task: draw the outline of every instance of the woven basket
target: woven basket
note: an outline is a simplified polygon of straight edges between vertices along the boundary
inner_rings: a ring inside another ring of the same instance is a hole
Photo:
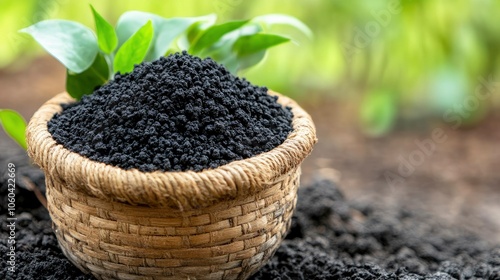
[[[316,141],[315,128],[308,114],[290,99],[277,94],[282,105],[291,107],[293,114],[293,131],[281,145],[270,151],[244,160],[236,161],[214,169],[197,172],[141,172],[137,170],[127,170],[90,160],[66,149],[54,141],[47,129],[47,123],[54,115],[62,110],[60,104],[75,102],[65,92],[46,102],[33,116],[27,129],[28,155],[45,171],[47,190],[48,208],[53,221],[53,227],[62,251],[80,269],[101,279],[245,279],[261,268],[277,249],[289,228],[295,204],[300,172],[300,164],[311,151]]]

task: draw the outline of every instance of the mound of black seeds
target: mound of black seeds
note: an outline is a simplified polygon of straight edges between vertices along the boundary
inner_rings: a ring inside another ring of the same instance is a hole
[[[184,52],[161,58],[155,62],[139,64],[130,74],[116,75],[114,80],[96,90],[92,95],[83,97],[80,102],[66,106],[61,114],[57,114],[48,124],[49,131],[57,142],[72,151],[94,160],[127,169],[136,168],[142,171],[181,171],[190,170],[199,171],[209,168],[215,168],[233,161],[248,158],[270,150],[281,144],[292,130],[291,124],[292,114],[288,108],[284,108],[276,102],[277,98],[267,94],[267,88],[255,86],[231,74],[222,66],[210,59],[200,59]]]

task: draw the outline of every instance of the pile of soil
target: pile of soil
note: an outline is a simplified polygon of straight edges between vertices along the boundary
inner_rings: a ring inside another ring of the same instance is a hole
[[[277,103],[277,97],[269,95],[267,88],[255,86],[231,74],[221,65],[208,58],[203,60],[183,52],[164,57],[150,63],[146,62],[136,66],[132,73],[122,75],[116,74],[115,79],[95,91],[92,95],[84,97],[80,102],[67,106],[61,114],[57,114],[48,124],[49,131],[57,142],[70,150],[94,160],[127,169],[136,168],[142,171],[182,171],[191,170],[198,171],[209,168],[214,168],[236,160],[245,159],[270,150],[282,143],[291,131],[292,112]]]
[[[408,209],[390,208],[376,202],[369,203],[353,202],[345,199],[342,193],[332,181],[317,178],[310,185],[301,187],[297,207],[290,232],[282,245],[268,264],[252,277],[252,279],[492,279],[500,279],[500,246],[491,244],[455,226],[450,226],[434,217],[421,212],[414,212]],[[16,164],[18,183],[16,190],[17,241],[16,254],[18,271],[13,275],[7,274],[6,262],[2,262],[0,268],[0,279],[93,279],[83,274],[66,259],[58,247],[56,239],[51,229],[51,222],[47,212],[38,202],[33,194],[27,190],[21,178],[27,177],[44,190],[43,174],[36,168],[31,166],[23,151],[8,148],[0,144],[0,150],[5,151],[0,157],[0,166],[7,166],[8,161]],[[2,198],[0,218],[5,221],[5,202],[7,191],[6,175],[4,169],[0,175],[0,194]],[[0,238],[0,250],[5,253],[6,249],[7,232],[2,231]]]

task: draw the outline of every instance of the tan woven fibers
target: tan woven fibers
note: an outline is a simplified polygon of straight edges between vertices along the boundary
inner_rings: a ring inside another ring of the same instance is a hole
[[[127,170],[90,160],[66,149],[54,141],[47,129],[47,123],[54,115],[62,110],[60,104],[75,102],[65,92],[46,102],[35,114],[27,127],[28,155],[44,170],[46,177],[48,206],[60,246],[67,257],[83,271],[90,272],[99,279],[244,279],[259,269],[275,252],[288,230],[295,205],[300,173],[300,164],[311,151],[316,141],[315,128],[308,114],[292,100],[276,93],[282,105],[291,107],[293,114],[293,131],[281,145],[270,151],[247,159],[233,162],[217,168],[198,172],[141,172],[137,170]]]

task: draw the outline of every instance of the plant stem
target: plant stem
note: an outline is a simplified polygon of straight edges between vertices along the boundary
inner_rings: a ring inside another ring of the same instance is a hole
[[[109,80],[113,80],[114,76],[113,65],[114,57],[114,53],[110,53],[112,54],[105,54],[104,57],[108,65],[109,76]]]

